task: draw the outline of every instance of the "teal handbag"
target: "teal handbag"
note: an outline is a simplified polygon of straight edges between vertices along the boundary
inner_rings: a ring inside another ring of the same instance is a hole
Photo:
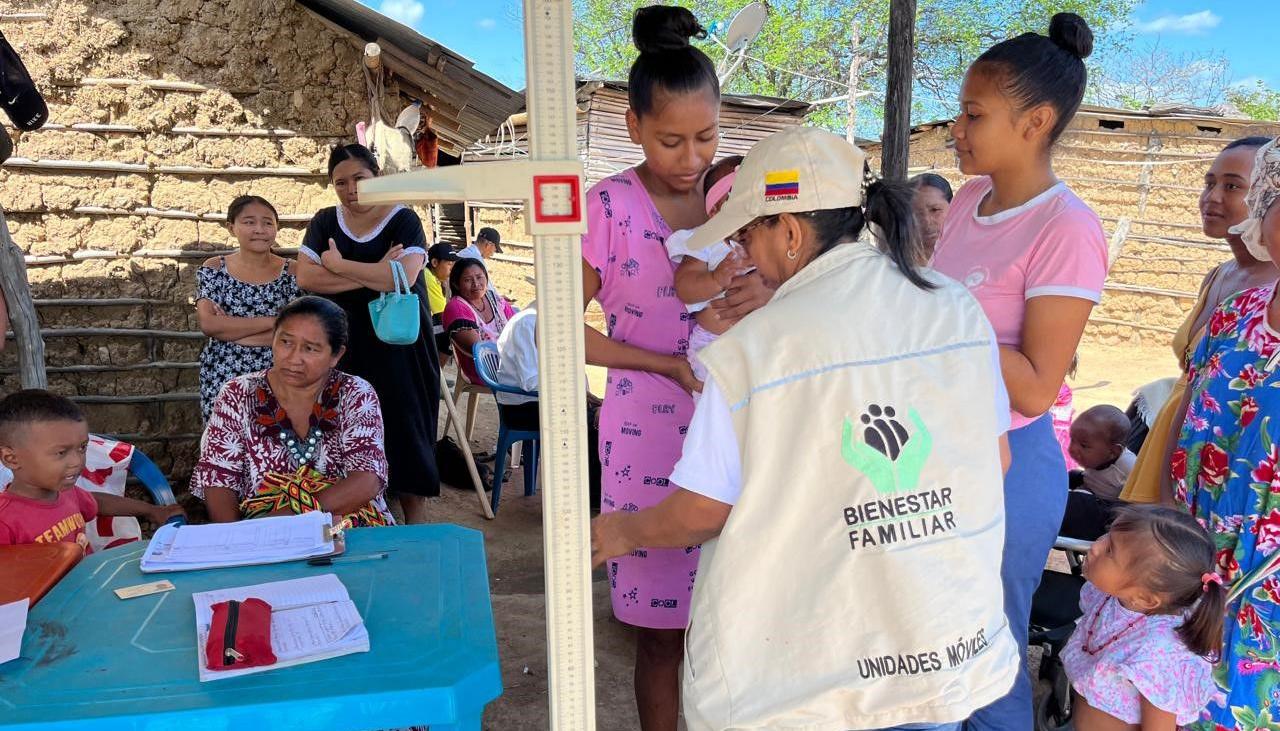
[[[421,313],[418,297],[411,289],[405,271],[399,261],[390,261],[396,291],[381,294],[378,299],[368,302],[370,317],[375,333],[379,339],[386,343],[396,345],[406,345],[415,343],[419,337]]]

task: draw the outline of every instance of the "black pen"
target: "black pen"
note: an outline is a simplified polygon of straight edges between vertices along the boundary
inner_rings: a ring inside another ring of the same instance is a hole
[[[386,559],[390,555],[386,552],[372,554],[351,556],[321,557],[312,558],[307,561],[308,565],[315,566],[327,566],[331,565],[335,562],[354,562],[370,560]]]

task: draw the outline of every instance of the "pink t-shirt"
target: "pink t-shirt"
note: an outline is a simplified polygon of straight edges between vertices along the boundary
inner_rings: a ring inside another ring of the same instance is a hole
[[[965,184],[953,199],[938,243],[932,267],[964,284],[980,303],[992,325],[999,345],[1020,347],[1026,300],[1041,296],[1068,296],[1099,302],[1108,267],[1107,243],[1098,216],[1061,182],[1020,206],[988,216],[978,216],[978,208],[993,186],[989,177],[978,177]],[[1016,429],[1035,420],[1014,412],[1012,426]]]
[[[74,487],[60,493],[53,503],[35,500],[8,492],[0,493],[0,545],[14,545],[40,543],[67,542],[79,544],[88,554],[91,550],[85,532],[85,525],[96,518],[98,512],[96,500],[91,493],[78,487]]]
[[[475,330],[479,332],[481,341],[496,341],[508,322],[516,313],[508,300],[490,291],[487,295],[493,315],[489,321],[485,321],[478,311],[462,297],[455,295],[448,302],[442,314],[442,324],[450,335],[463,330]],[[475,368],[471,353],[455,347],[460,367],[470,383],[480,384],[481,380]]]

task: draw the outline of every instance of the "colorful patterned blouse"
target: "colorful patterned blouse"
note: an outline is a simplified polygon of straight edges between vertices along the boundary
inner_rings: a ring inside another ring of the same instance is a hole
[[[192,474],[190,493],[202,499],[209,487],[222,487],[234,491],[240,500],[256,495],[269,473],[293,473],[305,462],[327,478],[337,481],[356,471],[374,473],[385,490],[389,466],[384,451],[384,430],[378,398],[372,387],[362,379],[334,370],[314,405],[306,438],[298,440],[263,371],[231,379],[217,398],[201,441],[200,456]],[[393,524],[381,491],[372,505]]]

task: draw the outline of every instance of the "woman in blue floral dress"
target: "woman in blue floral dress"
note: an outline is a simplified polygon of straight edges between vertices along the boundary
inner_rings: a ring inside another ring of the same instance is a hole
[[[1202,731],[1280,729],[1280,571],[1280,462],[1280,312],[1275,283],[1233,295],[1214,313],[1188,372],[1187,416],[1171,460],[1172,486],[1176,500],[1186,505],[1215,538],[1218,571],[1230,589],[1222,653],[1214,672],[1219,691],[1193,727]],[[1280,255],[1280,205],[1272,205],[1280,196],[1280,150],[1274,141],[1260,150],[1249,195],[1250,219],[1231,231],[1240,234],[1253,255],[1264,261],[1275,259],[1268,249]]]

